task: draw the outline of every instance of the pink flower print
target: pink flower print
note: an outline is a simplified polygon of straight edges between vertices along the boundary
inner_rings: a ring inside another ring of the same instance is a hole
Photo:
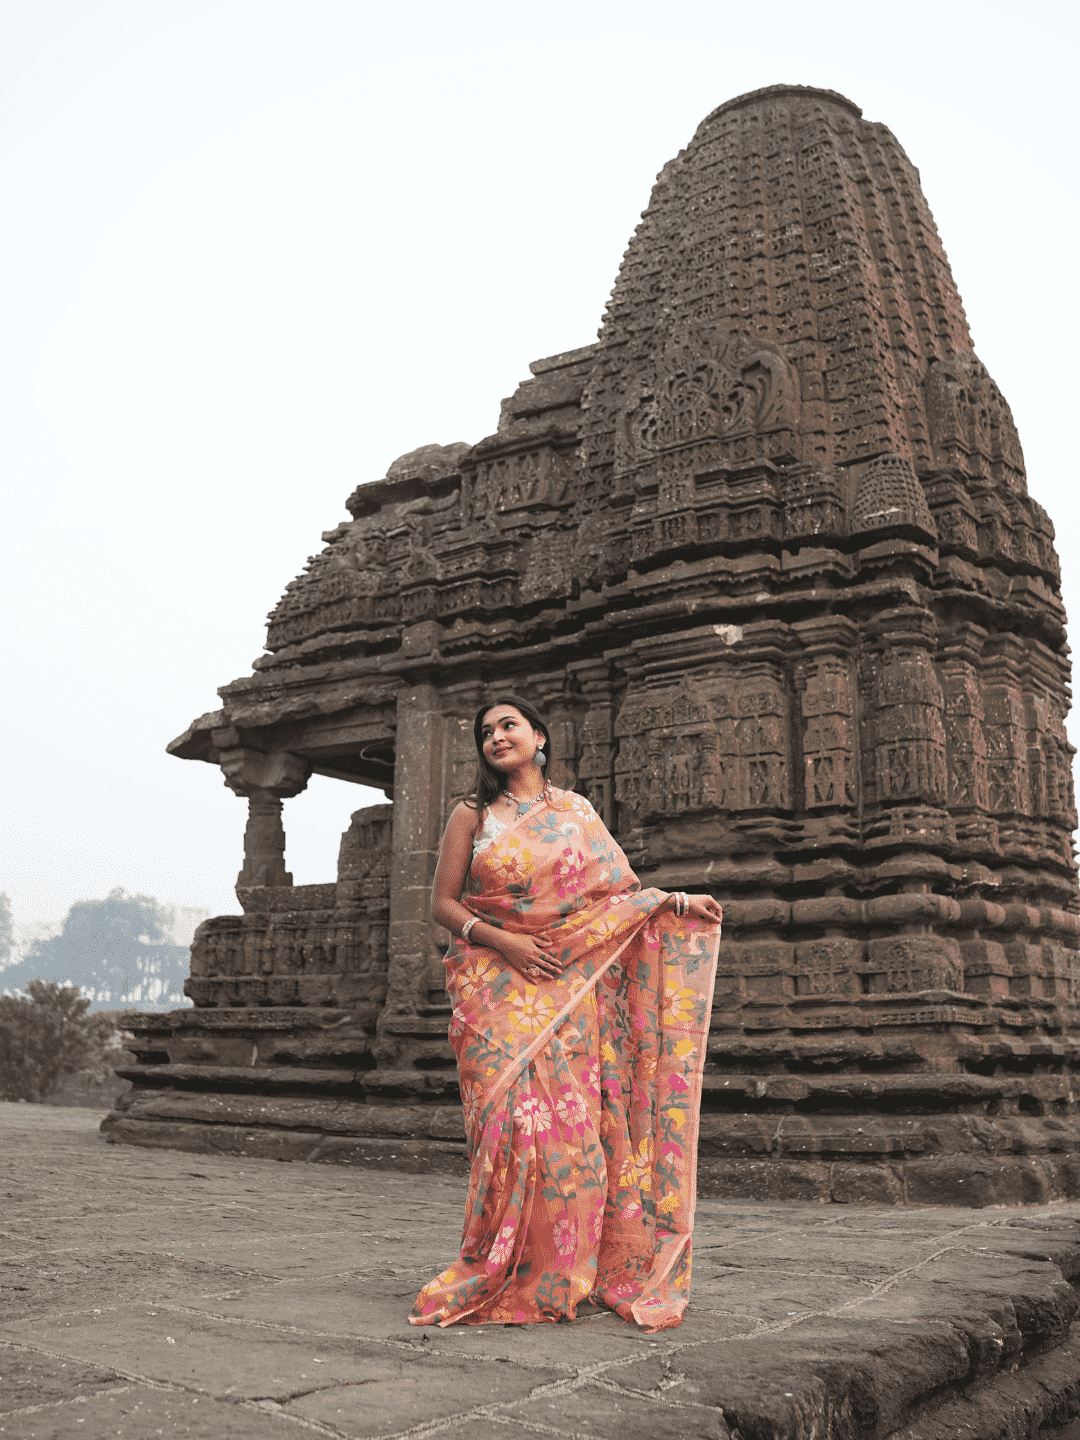
[[[562,1125],[568,1129],[578,1129],[579,1133],[583,1133],[588,1123],[588,1111],[583,1097],[566,1087],[555,1102],[557,1116]]]
[[[565,1212],[556,1219],[553,1229],[553,1238],[556,1249],[560,1257],[565,1258],[572,1256],[576,1253],[578,1241],[578,1220]]]
[[[503,1267],[509,1261],[516,1229],[515,1224],[511,1223],[503,1226],[499,1234],[491,1246],[485,1267],[489,1273],[493,1273]]]
[[[600,1089],[599,1058],[593,1058],[585,1069],[582,1082],[585,1090],[597,1099],[600,1095]]]

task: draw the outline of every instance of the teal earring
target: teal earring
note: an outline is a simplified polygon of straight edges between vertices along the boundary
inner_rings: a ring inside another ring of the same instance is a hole
[[[546,762],[546,756],[542,747],[535,752],[533,759],[534,766],[535,765],[542,768]]]

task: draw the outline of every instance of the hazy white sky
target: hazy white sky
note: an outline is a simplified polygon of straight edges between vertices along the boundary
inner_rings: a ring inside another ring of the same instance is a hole
[[[1030,488],[1056,521],[1070,613],[1080,610],[1079,503],[1067,437],[1077,378],[1075,95],[1078,13],[1074,0],[905,0],[899,4],[649,0],[497,0],[0,0],[0,429],[5,500],[2,612],[6,634],[4,837],[0,876],[20,922],[61,917],[72,900],[124,885],[175,903],[232,911],[246,809],[211,767],[166,757],[163,747],[261,652],[265,614],[344,512],[346,494],[418,444],[481,439],[533,359],[592,341],[624,249],[659,169],[719,102],[758,86],[786,81],[837,88],[893,130],[919,169],[969,316],[976,348],[1013,408],[1027,456]],[[285,810],[289,861],[297,883],[331,879],[348,812],[381,796],[320,778]]]

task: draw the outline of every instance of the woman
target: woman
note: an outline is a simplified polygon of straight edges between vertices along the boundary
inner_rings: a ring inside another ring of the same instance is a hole
[[[688,1295],[701,1080],[722,913],[712,898],[641,889],[622,852],[585,798],[550,785],[550,734],[534,706],[506,694],[479,712],[473,725],[479,760],[476,786],[447,821],[433,886],[431,917],[455,936],[446,955],[447,982],[454,1009],[449,1037],[457,1055],[472,1169],[460,1258],[421,1290],[410,1318],[414,1325],[572,1320],[578,1304],[590,1297],[653,1329],[679,1324]]]

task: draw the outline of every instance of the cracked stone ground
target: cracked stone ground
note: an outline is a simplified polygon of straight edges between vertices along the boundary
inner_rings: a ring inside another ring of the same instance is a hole
[[[699,1437],[831,1435],[844,1406],[863,1405],[849,1434],[884,1435],[908,1420],[928,1394],[954,1394],[1035,1339],[1043,1349],[1066,1334],[1076,1300],[1061,1275],[1080,1269],[1080,1205],[1029,1210],[905,1210],[701,1201],[698,1209],[691,1307],[681,1328],[652,1336],[604,1311],[584,1313],[572,1326],[411,1328],[406,1317],[416,1290],[457,1253],[464,1193],[461,1180],[106,1145],[96,1131],[99,1113],[0,1104],[0,1436],[9,1437],[284,1437],[291,1429],[338,1437],[509,1437],[522,1433],[552,1436]],[[862,1389],[844,1380],[855,1364]]]

